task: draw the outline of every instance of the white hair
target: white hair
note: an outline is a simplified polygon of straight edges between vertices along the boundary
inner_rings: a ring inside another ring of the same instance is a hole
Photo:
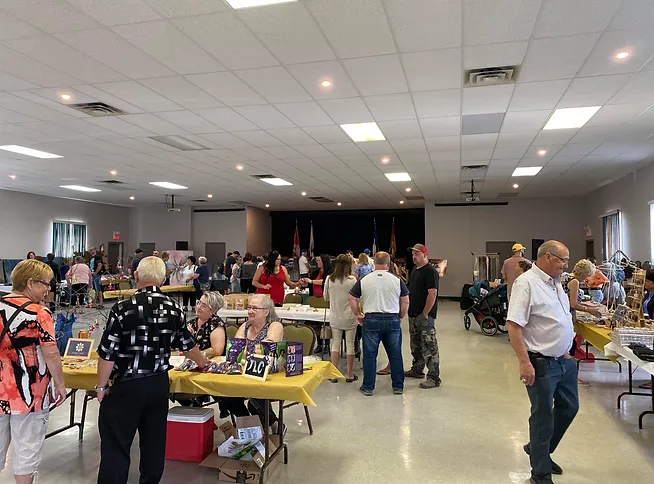
[[[203,294],[206,298],[206,303],[211,309],[214,314],[218,312],[218,310],[222,308],[224,304],[224,298],[220,292],[216,291],[208,291]]]
[[[268,310],[268,314],[266,320],[266,324],[274,321],[278,321],[278,318],[276,314],[275,307],[274,303],[269,295],[265,294],[257,294],[249,300],[251,301],[256,300],[260,302],[260,308]]]
[[[197,262],[200,264],[206,264],[207,262],[207,258],[203,256],[199,256],[197,259]]]
[[[142,259],[138,265],[136,272],[139,282],[148,283],[159,285],[163,282],[166,276],[166,267],[164,262],[160,258],[153,256],[149,256]]]

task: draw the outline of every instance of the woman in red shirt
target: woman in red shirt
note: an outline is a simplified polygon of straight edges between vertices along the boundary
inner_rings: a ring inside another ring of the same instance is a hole
[[[291,288],[296,288],[300,284],[292,281],[285,267],[281,265],[281,257],[279,252],[273,250],[268,255],[265,264],[258,268],[254,276],[252,284],[257,288],[256,293],[261,294],[269,294],[275,305],[276,306],[282,306],[284,299],[284,283]]]
[[[317,266],[317,270],[312,273],[311,278],[306,278],[305,281],[309,284],[310,294],[316,297],[323,297],[326,278],[332,273],[331,266],[331,261],[329,255],[320,255],[316,260]]]

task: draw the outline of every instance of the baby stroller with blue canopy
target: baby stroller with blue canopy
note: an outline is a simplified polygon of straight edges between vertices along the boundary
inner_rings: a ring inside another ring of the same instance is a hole
[[[494,336],[498,332],[507,334],[506,321],[508,301],[506,284],[502,284],[494,288],[490,288],[488,281],[483,281],[477,281],[469,288],[469,293],[474,301],[474,305],[466,310],[464,316],[464,326],[467,331],[471,327],[471,314],[480,326],[482,333],[488,336]]]

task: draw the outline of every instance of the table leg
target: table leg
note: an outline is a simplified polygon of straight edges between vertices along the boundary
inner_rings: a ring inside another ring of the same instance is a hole
[[[76,395],[77,389],[72,389],[67,393],[66,398],[70,398],[70,407],[69,424],[65,426],[55,430],[47,434],[45,438],[49,438],[72,428],[76,427],[80,427],[83,425],[79,422],[75,422],[76,399]],[[81,431],[80,433],[80,441],[81,439]]]
[[[286,446],[283,442],[283,402],[280,402],[280,409],[278,425],[279,430],[280,444],[278,448],[270,454],[269,444],[270,436],[270,415],[271,401],[266,399],[264,402],[264,413],[265,411],[263,434],[264,436],[265,460],[264,464],[261,469],[259,483],[264,484],[264,477],[270,464],[277,456],[280,452],[284,451],[284,463],[288,463],[288,452]]]
[[[652,410],[642,412],[639,417],[639,429],[643,430],[643,417],[646,415],[653,415],[654,413],[654,375],[651,376],[652,387],[653,387],[651,395],[650,395],[652,399]]]
[[[609,359],[597,357],[593,355],[593,358],[590,358],[591,354],[589,351],[589,345],[590,347],[588,340],[585,343],[585,356],[577,360],[577,368],[579,371],[581,362],[588,361],[588,362],[603,361],[613,361]],[[615,362],[619,367],[619,373],[622,373],[622,366],[620,361],[616,360]]]

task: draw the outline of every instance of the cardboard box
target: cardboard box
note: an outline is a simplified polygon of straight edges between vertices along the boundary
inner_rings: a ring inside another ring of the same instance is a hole
[[[261,467],[263,466],[265,457],[259,451],[253,458],[253,460],[237,460],[219,456],[216,448],[200,465],[204,467],[213,468],[219,470],[218,482],[225,483],[231,483],[242,482],[253,483],[258,482],[261,476]],[[219,428],[227,438],[232,437],[237,437],[239,428],[257,427],[261,428],[261,424],[258,416],[250,416],[246,417],[236,417],[236,428],[229,422],[222,424]],[[274,471],[282,458],[283,450],[271,461],[269,466],[265,471],[263,477],[264,483]],[[269,453],[272,455],[275,450],[280,446],[279,436],[270,436],[269,441]]]

